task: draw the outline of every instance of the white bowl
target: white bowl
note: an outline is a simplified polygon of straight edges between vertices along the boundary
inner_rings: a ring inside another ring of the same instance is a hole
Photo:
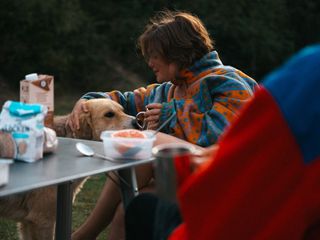
[[[137,138],[121,137],[111,136],[115,133],[120,131],[105,131],[101,133],[101,138],[103,141],[105,156],[110,157],[114,159],[121,159],[136,160],[147,159],[152,156],[152,152],[153,142],[155,141],[155,137],[152,131],[142,131],[147,138]],[[124,130],[119,130],[122,131]]]

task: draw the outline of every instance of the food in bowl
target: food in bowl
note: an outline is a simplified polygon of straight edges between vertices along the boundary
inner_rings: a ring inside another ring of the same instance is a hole
[[[115,147],[116,149],[121,155],[130,157],[130,156],[135,154],[136,153],[141,150],[141,146],[140,148],[136,142],[129,141],[131,142],[126,141],[120,142],[122,141],[116,141],[115,143]],[[117,131],[111,134],[111,137],[114,138],[127,138],[134,139],[139,138],[137,139],[143,138],[147,138],[146,134],[145,134],[141,131],[133,129],[129,129],[127,130],[123,130]]]
[[[106,156],[118,159],[146,159],[151,157],[151,151],[155,137],[153,136],[153,132],[149,131],[142,131],[134,129],[125,129],[127,130],[111,131],[104,131],[101,135],[101,139],[103,140],[105,153]]]
[[[131,129],[127,129],[123,130],[116,131],[110,135],[112,136],[110,137],[115,137],[132,138],[147,138],[146,134],[143,132],[139,130]]]

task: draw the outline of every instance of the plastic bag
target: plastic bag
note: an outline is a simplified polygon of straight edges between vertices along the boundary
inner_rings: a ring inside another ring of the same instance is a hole
[[[0,131],[6,133],[10,133],[14,141],[14,154],[13,158],[24,161],[29,162],[33,162],[43,157],[44,135],[44,118],[47,112],[47,107],[40,104],[27,104],[20,102],[11,101],[7,101],[4,105],[0,115]]]

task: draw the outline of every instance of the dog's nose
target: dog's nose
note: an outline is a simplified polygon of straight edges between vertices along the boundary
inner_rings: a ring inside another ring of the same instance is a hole
[[[140,128],[138,124],[137,125],[137,120],[136,119],[132,119],[132,125],[135,129],[139,129],[140,131]]]

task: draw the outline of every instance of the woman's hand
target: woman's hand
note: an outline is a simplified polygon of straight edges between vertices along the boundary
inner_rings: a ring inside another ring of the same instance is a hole
[[[161,114],[162,104],[158,103],[153,103],[146,106],[147,110],[145,113],[145,118],[144,120],[147,125],[147,129],[154,130],[156,130],[159,124],[160,116]]]
[[[74,130],[79,130],[80,126],[79,121],[79,117],[80,113],[84,112],[88,112],[88,110],[85,103],[88,100],[84,99],[79,99],[76,103],[66,122],[66,126],[69,126],[74,133],[76,131]]]
[[[212,160],[216,154],[219,148],[219,146],[218,144],[214,144],[214,145],[207,147],[202,150],[197,151],[197,153],[193,155],[192,159],[191,160],[191,168],[193,171],[197,169],[200,166],[204,164],[204,163]]]

